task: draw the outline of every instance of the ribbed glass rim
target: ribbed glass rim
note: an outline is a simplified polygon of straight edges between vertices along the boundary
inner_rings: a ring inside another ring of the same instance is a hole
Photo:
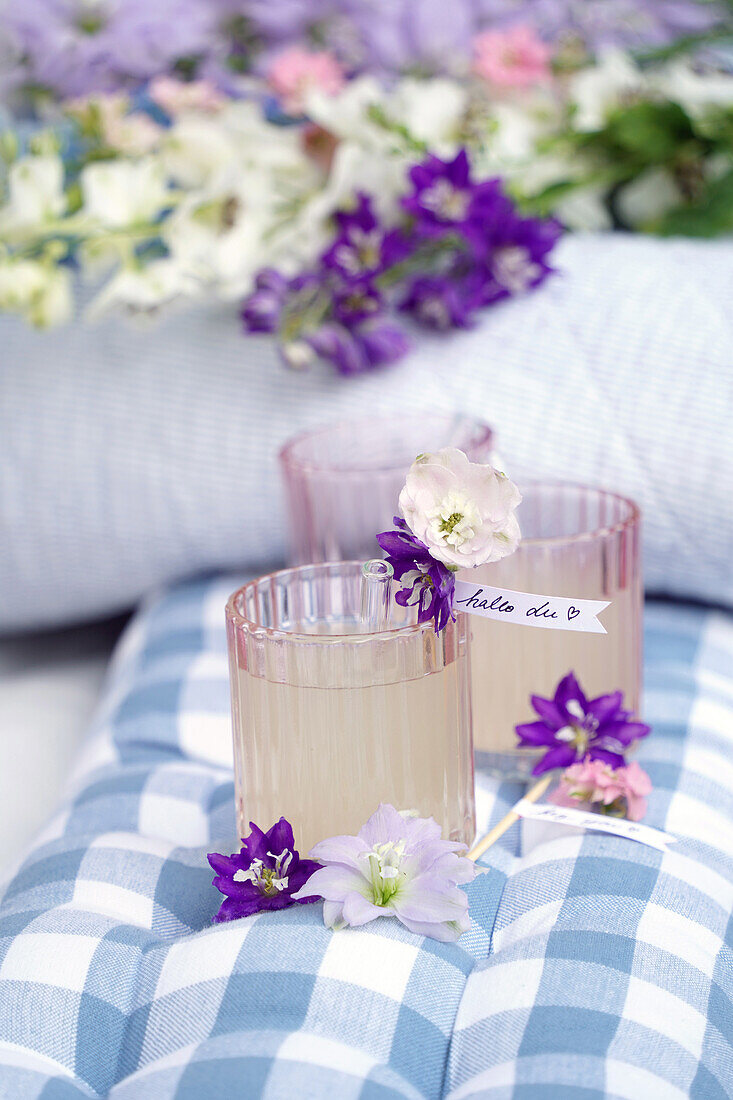
[[[331,633],[322,635],[288,630],[277,627],[268,627],[247,618],[237,606],[244,598],[245,593],[264,581],[271,582],[279,578],[299,578],[308,574],[327,573],[336,573],[348,567],[361,573],[363,562],[357,559],[343,561],[312,563],[285,568],[250,580],[235,591],[227,600],[225,612],[227,621],[240,628],[246,628],[249,633],[265,634],[270,637],[327,645],[332,644],[335,638],[360,643],[378,638],[401,638],[423,634],[433,629],[432,621],[407,625],[383,630],[360,633]]]
[[[296,450],[307,441],[351,428],[360,430],[372,424],[376,432],[388,425],[399,426],[409,421],[416,422],[430,419],[445,422],[447,428],[452,424],[464,423],[472,427],[474,434],[469,445],[471,449],[482,446],[491,446],[495,432],[485,421],[471,415],[458,413],[450,414],[434,410],[425,412],[396,413],[348,418],[303,431],[288,439],[278,452],[278,458],[282,465],[295,470],[326,475],[330,474],[341,478],[404,472],[404,462],[381,465],[350,465],[346,467],[332,464],[303,460],[295,455]]]
[[[523,495],[525,490],[564,489],[593,495],[598,499],[604,499],[616,502],[627,509],[627,515],[614,523],[597,527],[571,535],[558,535],[521,538],[518,550],[525,546],[536,547],[562,545],[573,545],[577,543],[598,541],[615,535],[639,525],[641,520],[641,509],[631,498],[601,487],[556,479],[517,479],[518,488]]]

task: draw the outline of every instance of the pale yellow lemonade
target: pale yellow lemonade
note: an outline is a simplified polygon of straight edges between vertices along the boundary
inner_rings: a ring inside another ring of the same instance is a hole
[[[599,634],[542,628],[470,616],[473,727],[475,750],[490,753],[517,753],[517,763],[526,755],[518,752],[514,725],[539,720],[529,701],[532,694],[551,698],[559,680],[569,671],[574,671],[588,698],[620,689],[624,692],[626,706],[638,712],[640,702],[641,600],[639,575],[621,586],[590,556],[585,564],[575,561],[563,572],[558,560],[552,564],[552,585],[522,556],[521,551],[497,563],[461,573],[461,579],[473,583],[551,596],[611,601],[598,618],[608,633]]]
[[[306,657],[303,652],[289,664],[286,683],[248,672],[240,658],[231,670],[239,826],[245,836],[251,820],[267,828],[283,814],[293,826],[298,849],[304,854],[318,841],[337,834],[355,834],[382,801],[437,819],[446,838],[471,843],[474,834],[473,763],[466,736],[459,733],[458,709],[470,705],[459,684],[467,659],[465,649],[441,669],[410,679],[376,683],[368,662],[374,660],[371,648],[356,654],[333,637],[333,644],[315,645],[307,653],[308,669],[297,667]],[[313,687],[297,682],[305,679],[335,686]],[[332,630],[310,626],[307,633],[330,634]],[[393,674],[383,668],[376,677],[389,681]]]

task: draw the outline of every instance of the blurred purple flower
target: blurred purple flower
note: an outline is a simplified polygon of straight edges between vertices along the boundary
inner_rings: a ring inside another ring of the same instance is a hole
[[[538,285],[554,270],[548,262],[548,256],[562,234],[562,226],[553,219],[544,220],[520,217],[514,210],[486,229],[492,245],[486,261],[487,280],[483,290],[482,304],[487,305],[506,297],[521,294]]]
[[[62,96],[77,96],[96,91],[109,91],[138,84],[152,76],[170,69],[177,60],[215,51],[218,47],[216,12],[206,0],[98,0],[24,0],[4,8],[1,19],[23,53],[23,83],[45,87]]]
[[[212,883],[226,897],[214,919],[216,923],[248,916],[259,911],[280,909],[317,900],[317,896],[305,896],[295,899],[293,895],[302,889],[319,866],[315,861],[300,858],[295,848],[293,830],[286,818],[282,817],[266,834],[251,821],[251,834],[243,839],[240,851],[229,856],[211,852],[207,858],[216,875]]]
[[[290,286],[290,281],[273,268],[265,268],[258,273],[255,280],[255,289],[243,302],[240,314],[247,330],[251,332],[259,332],[272,333],[277,331],[280,319]]]
[[[477,270],[469,275],[461,277],[457,275],[418,276],[409,284],[407,293],[400,305],[401,310],[410,314],[422,326],[439,331],[446,331],[452,328],[467,328],[473,324],[475,312],[484,303],[484,293],[487,277],[483,271]]]
[[[353,210],[337,212],[335,216],[338,234],[333,243],[321,258],[324,266],[337,272],[347,279],[367,275],[376,275],[407,256],[411,246],[401,230],[385,230],[381,225],[373,209],[371,198],[362,192],[357,195],[357,203]]]
[[[499,179],[492,179],[476,183],[472,181],[469,158],[465,149],[461,149],[452,160],[445,161],[432,154],[410,169],[409,175],[414,191],[402,199],[402,207],[416,219],[416,232],[429,236],[443,236],[450,231],[459,233],[468,240],[481,243],[492,225],[501,221],[502,217],[513,211],[513,203],[504,195]]]
[[[564,37],[576,36],[592,51],[611,46],[631,49],[663,45],[689,34],[701,33],[723,24],[728,16],[723,3],[696,0],[476,0],[483,25],[507,26],[521,22],[530,22],[547,41],[555,42]]]
[[[532,706],[540,717],[539,721],[517,725],[515,729],[521,748],[547,748],[546,753],[533,769],[535,775],[558,768],[566,768],[588,757],[592,760],[601,760],[616,768],[625,765],[624,754],[632,742],[649,735],[650,727],[632,719],[632,712],[622,708],[623,692],[617,691],[588,701],[574,674],[570,672],[560,682],[551,701],[535,695],[531,697]]]
[[[318,355],[332,363],[342,375],[357,375],[378,367],[387,365],[401,358],[410,348],[409,340],[402,329],[380,315],[359,323],[353,323],[349,326],[328,321],[305,339]]]
[[[324,923],[335,930],[348,925],[360,927],[381,916],[394,916],[413,933],[451,943],[470,927],[467,895],[457,886],[473,881],[476,866],[463,855],[465,845],[442,840],[440,826],[431,818],[424,819],[401,814],[391,804],[382,804],[355,836],[336,836],[315,845],[310,854],[323,865],[312,877],[305,889],[314,889],[324,900]]]
[[[393,521],[397,530],[382,532],[376,536],[377,541],[394,570],[394,579],[402,584],[395,596],[395,601],[403,607],[417,605],[418,611],[417,622],[434,621],[436,631],[440,632],[453,616],[453,606],[455,579],[453,571],[433,557],[426,546],[413,535],[404,519],[394,515]]]

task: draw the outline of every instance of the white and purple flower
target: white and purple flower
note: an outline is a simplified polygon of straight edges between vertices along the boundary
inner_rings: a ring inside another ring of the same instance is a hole
[[[431,818],[425,819],[403,815],[389,804],[382,804],[355,836],[337,836],[316,845],[309,854],[323,866],[313,874],[294,900],[310,900],[313,892],[324,898],[324,923],[331,928],[360,927],[381,916],[396,916],[411,932],[446,942],[455,941],[470,925],[467,896],[458,886],[473,880],[475,865],[463,855],[465,845],[443,840],[439,825]]]
[[[243,839],[240,851],[229,856],[211,852],[207,858],[216,874],[212,884],[226,896],[213,921],[222,922],[249,916],[257,912],[280,909],[317,900],[317,891],[311,896],[303,889],[319,866],[311,860],[301,859],[295,845],[292,826],[282,817],[266,833],[250,821],[251,834]]]
[[[521,748],[546,749],[544,756],[534,765],[533,774],[537,775],[559,768],[567,768],[587,758],[604,762],[614,769],[625,766],[625,753],[633,742],[648,735],[651,727],[633,719],[632,712],[623,708],[623,692],[617,691],[588,700],[573,672],[569,672],[559,683],[552,699],[531,695],[531,703],[539,717],[538,721],[517,725],[515,729]]]

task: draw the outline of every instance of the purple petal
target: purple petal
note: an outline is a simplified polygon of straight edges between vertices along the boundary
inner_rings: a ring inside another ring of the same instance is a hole
[[[386,803],[381,803],[375,812],[359,831],[358,835],[366,844],[370,848],[377,844],[391,841],[397,843],[401,840],[404,834],[405,821],[397,810],[391,805]]]
[[[567,711],[567,703],[574,700],[578,702],[582,708],[584,713],[587,712],[587,700],[573,672],[569,672],[559,683],[555,693],[554,699],[555,705],[559,708],[561,712],[571,717],[570,712]]]
[[[529,700],[536,712],[547,726],[556,731],[562,728],[567,724],[565,716],[561,713],[554,701],[546,699],[537,695],[532,695]]]
[[[402,924],[410,931],[419,936],[429,937],[442,942],[456,942],[461,934],[470,927],[470,918],[463,922],[438,923],[415,921],[405,917],[399,917]]]
[[[216,924],[249,916],[261,911],[261,907],[258,903],[257,899],[245,900],[230,898],[226,898],[223,902],[213,919]]]
[[[361,874],[365,862],[360,857],[369,850],[369,846],[360,837],[345,835],[330,838],[316,844],[309,854],[316,860],[328,864],[340,864],[355,869]]]
[[[551,770],[558,768],[564,768],[569,766],[577,760],[577,753],[575,748],[569,745],[563,745],[551,749],[545,754],[541,760],[537,762],[532,770],[532,775],[539,775]]]
[[[620,708],[623,701],[623,693],[619,691],[600,696],[588,702],[586,713],[593,715],[600,725],[613,716],[617,718],[617,713]]]
[[[628,745],[635,740],[640,739],[646,736],[650,733],[650,727],[640,722],[630,722],[623,721],[619,722],[612,722],[606,723],[600,731],[598,739],[601,741],[611,738],[623,745]]]
[[[391,904],[398,916],[404,916],[411,920],[434,922],[441,922],[455,920],[465,913],[468,907],[467,895],[455,886],[447,885],[445,878],[437,874],[426,873],[417,877],[403,886],[394,897]]]
[[[530,745],[546,745],[551,746],[555,745],[555,734],[542,720],[530,723],[522,724],[515,726],[515,731],[521,742]]]
[[[601,760],[608,764],[613,768],[621,767],[625,765],[625,760],[622,754],[598,747],[592,744],[588,748],[588,755],[592,759],[596,759]]]
[[[295,847],[293,832],[291,825],[283,816],[279,820],[265,835],[268,851],[278,855],[287,849],[292,852]]]
[[[369,889],[369,884],[363,875],[351,868],[338,864],[320,868],[310,877],[304,887],[292,895],[295,900],[316,895],[331,901],[338,901],[343,902],[348,894],[356,892],[360,893]]]

